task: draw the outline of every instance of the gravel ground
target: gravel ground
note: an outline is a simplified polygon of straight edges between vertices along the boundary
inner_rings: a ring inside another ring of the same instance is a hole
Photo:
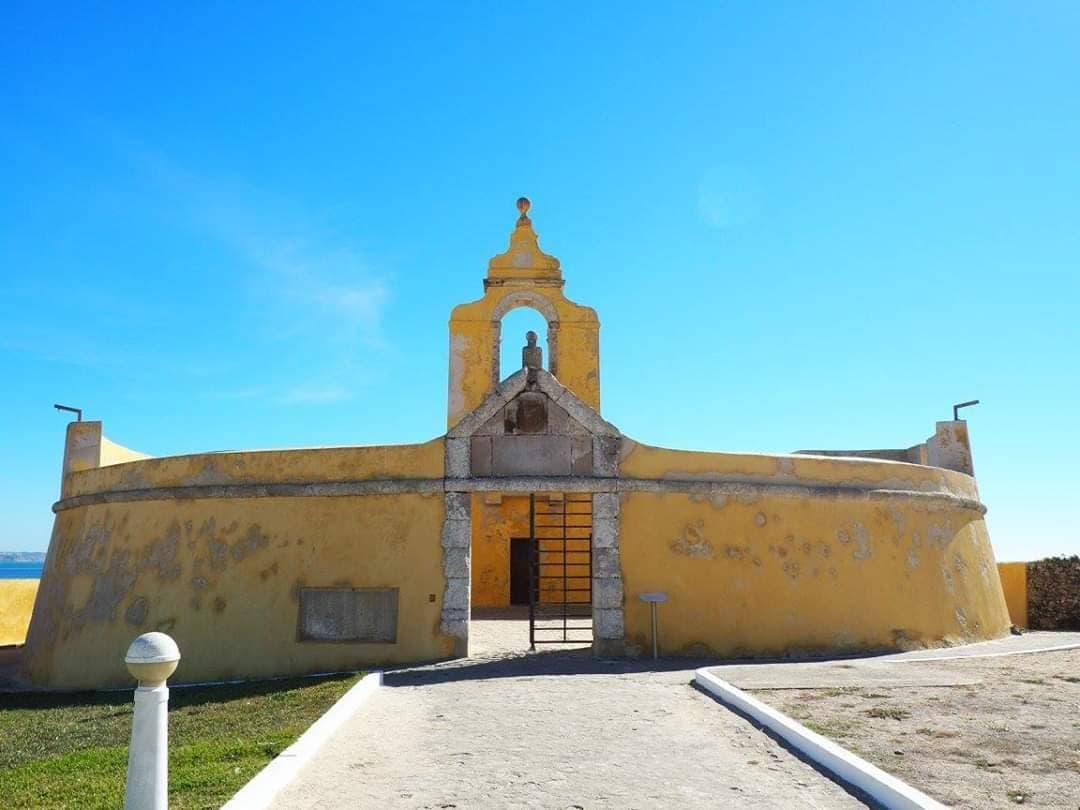
[[[688,661],[635,662],[595,660],[587,650],[557,649],[526,655],[527,631],[519,622],[475,622],[472,659],[386,673],[386,685],[328,742],[317,757],[277,799],[276,808],[384,807],[427,808],[844,808],[866,805],[749,724],[692,687]]]
[[[950,806],[968,808],[1025,806],[1080,809],[1080,649],[1064,651],[896,664],[901,667],[930,667],[981,681],[978,685],[892,688],[880,685],[856,688],[753,690],[756,696]]]

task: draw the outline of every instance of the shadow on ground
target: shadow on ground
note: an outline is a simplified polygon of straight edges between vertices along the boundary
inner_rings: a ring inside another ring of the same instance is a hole
[[[355,673],[342,673],[203,685],[169,684],[169,710],[206,704],[248,699],[307,687],[322,682],[353,678]],[[20,709],[42,709],[81,706],[122,706],[130,714],[134,681],[131,687],[104,691],[59,691],[27,690],[0,692],[0,711]]]
[[[617,675],[637,673],[686,672],[689,681],[694,670],[704,667],[740,664],[798,664],[872,658],[878,655],[873,653],[854,656],[822,656],[781,659],[733,659],[688,657],[636,658],[600,658],[593,655],[589,646],[570,650],[546,650],[448,660],[422,666],[405,666],[384,669],[384,685],[389,686],[412,686],[498,678],[565,676],[576,675]]]

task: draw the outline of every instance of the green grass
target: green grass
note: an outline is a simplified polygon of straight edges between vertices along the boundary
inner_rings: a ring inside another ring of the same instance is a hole
[[[356,674],[317,678],[276,680],[208,687],[171,688],[169,722],[170,808],[217,808],[304,731],[362,676]],[[132,713],[132,691],[53,694],[0,694],[0,796],[5,807],[64,808],[122,808]]]

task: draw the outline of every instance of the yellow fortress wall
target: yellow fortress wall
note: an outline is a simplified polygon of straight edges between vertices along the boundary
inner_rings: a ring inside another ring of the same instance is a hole
[[[998,564],[998,570],[1004,592],[1004,596],[1012,623],[1018,627],[1028,628],[1027,562],[1003,562]]]
[[[442,442],[416,446],[238,453],[155,459],[74,473],[67,478],[68,499],[58,505],[53,538],[38,594],[26,650],[26,671],[36,684],[69,688],[127,684],[130,679],[121,660],[129,642],[142,631],[163,630],[175,637],[184,655],[176,676],[178,682],[305,673],[443,658],[454,652],[453,640],[441,634],[439,622],[444,586],[439,540],[445,513],[440,483],[417,492],[397,491],[442,476]],[[397,643],[298,641],[298,595],[301,588],[398,588]],[[377,474],[383,478],[364,494],[348,494]],[[274,495],[274,487],[286,486],[288,495]]]
[[[632,648],[649,644],[649,607],[637,599],[641,592],[664,591],[671,599],[660,606],[662,650],[668,654],[741,656],[832,650],[902,649],[997,637],[1008,632],[1009,617],[972,478],[959,473],[896,462],[671,451],[632,444],[619,474],[703,486],[699,492],[629,491],[621,495],[620,552],[626,593],[625,610],[626,640]]]
[[[444,455],[442,439],[437,439],[422,444],[225,452],[146,459],[137,463],[121,464],[80,472],[66,480],[65,497],[72,498],[88,493],[109,492],[178,487],[256,484],[295,484],[374,480],[384,478],[415,480],[442,478]]]
[[[25,640],[35,598],[38,589],[39,579],[12,579],[10,580],[0,580],[0,646],[22,644]]]

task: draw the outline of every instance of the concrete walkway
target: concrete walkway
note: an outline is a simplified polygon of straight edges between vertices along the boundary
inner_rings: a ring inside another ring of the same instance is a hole
[[[474,656],[470,660],[388,672],[385,686],[328,742],[317,757],[277,799],[276,808],[628,808],[846,808],[866,805],[749,724],[691,686],[690,661],[633,662],[595,660],[587,649],[557,649],[526,655],[527,625],[514,621],[473,621]]]

